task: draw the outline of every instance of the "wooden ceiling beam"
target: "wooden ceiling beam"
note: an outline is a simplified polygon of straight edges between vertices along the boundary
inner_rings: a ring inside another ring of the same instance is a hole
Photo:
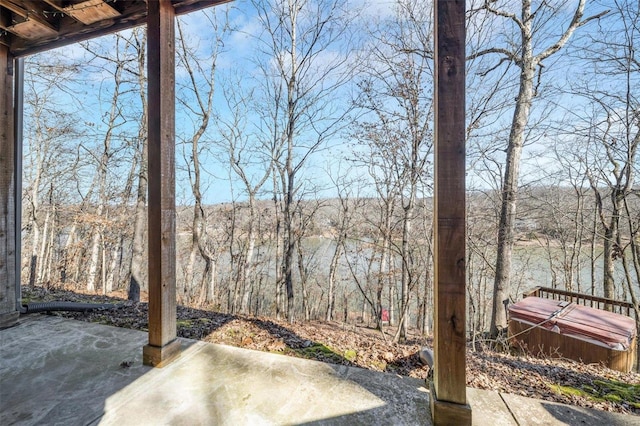
[[[81,3],[68,6],[63,9],[64,13],[65,13],[86,25],[90,25],[101,20],[117,18],[120,14],[117,10],[101,0],[88,0]]]
[[[24,21],[12,23],[8,26],[4,22],[2,28],[22,38],[29,40],[36,40],[45,37],[51,37],[57,35],[57,29],[49,22],[44,18],[42,9],[34,9],[32,4],[24,2],[18,5],[14,1],[8,0],[0,0],[0,6],[1,6],[24,19]]]
[[[145,2],[131,2],[129,6],[116,18],[98,21],[90,25],[85,25],[81,22],[69,19],[68,23],[61,25],[61,29],[56,37],[54,37],[33,42],[26,40],[16,40],[11,46],[13,53],[17,56],[21,56],[28,55],[101,36],[129,28],[145,24],[147,8]]]
[[[54,31],[57,31],[56,21],[53,17],[49,17],[47,13],[43,8],[44,3],[41,1],[35,1],[23,0],[18,2],[17,0],[0,0],[0,6],[5,8],[25,19],[30,19],[35,21],[39,24],[48,28]]]
[[[60,11],[63,11],[64,7],[62,0],[42,0],[43,2],[48,4],[56,9]]]
[[[147,19],[147,0],[120,0],[114,3],[104,0],[78,0],[71,2],[60,0],[0,0],[1,11],[0,16],[13,15],[8,11],[13,12],[16,21],[24,20],[26,23],[6,22],[0,28],[4,28],[9,34],[0,35],[0,44],[9,44],[12,54],[19,57],[36,53],[145,24]],[[233,0],[168,0],[177,16],[228,2]]]
[[[53,8],[55,12],[65,13],[64,11],[64,7],[61,0],[42,0],[43,2],[47,4]]]
[[[234,0],[183,0],[181,1],[173,1],[173,5],[176,13],[176,15],[180,15],[189,13],[195,11],[226,3],[233,1]]]
[[[46,25],[44,25],[40,22],[31,18],[27,18],[25,21],[17,23],[2,29],[4,29],[22,38],[29,40],[37,40],[43,37],[51,37],[57,35],[57,31]]]
[[[28,15],[27,10],[19,5],[14,3],[14,2],[7,0],[0,0],[0,6],[2,6],[15,14],[16,14],[26,19]]]

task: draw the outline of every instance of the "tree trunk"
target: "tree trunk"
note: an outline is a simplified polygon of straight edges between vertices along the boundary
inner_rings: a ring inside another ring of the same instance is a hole
[[[401,313],[397,332],[393,339],[395,343],[405,340],[407,335],[406,331],[409,320],[409,314],[408,310],[410,291],[410,266],[411,260],[409,242],[409,238],[411,230],[413,209],[413,194],[408,204],[404,209],[402,237],[401,256],[402,267],[401,270],[401,292],[400,309]]]
[[[566,43],[577,28],[595,17],[582,20],[585,0],[580,0],[569,25],[556,42],[534,57],[533,46],[535,12],[531,12],[532,0],[522,0],[521,16],[519,18],[512,14],[505,15],[504,11],[501,16],[508,16],[519,26],[521,39],[518,51],[507,53],[507,59],[513,61],[520,68],[519,89],[507,147],[505,172],[502,183],[502,197],[498,236],[496,266],[493,294],[493,299],[490,335],[495,338],[507,325],[507,306],[510,296],[511,267],[513,250],[520,162],[524,143],[524,135],[528,123],[532,101],[534,96],[534,79],[536,70],[543,60],[558,52]],[[496,15],[500,15],[488,1],[484,7]]]
[[[311,308],[308,290],[307,286],[308,282],[308,270],[305,266],[304,261],[304,251],[302,247],[302,242],[301,240],[302,232],[301,229],[298,233],[299,236],[296,245],[297,250],[298,254],[298,259],[297,259],[300,282],[302,296],[303,314],[304,312],[305,321],[310,321],[311,317]]]
[[[56,209],[54,205],[51,205],[52,212],[51,214],[53,218],[52,223],[50,226],[49,235],[46,248],[45,247],[43,261],[45,265],[42,278],[47,285],[51,285],[51,278],[53,265],[54,251],[54,242],[56,238]]]
[[[50,224],[51,216],[51,204],[46,210],[42,234],[41,238],[41,242],[38,255],[39,262],[37,262],[36,276],[38,282],[44,285],[46,283],[44,279],[45,274],[47,265],[46,259],[47,249],[49,241]]]
[[[603,248],[603,289],[605,298],[615,299],[615,279],[614,274],[615,268],[614,259],[620,254],[616,252],[617,245],[615,240],[618,234],[617,229],[617,221],[612,217],[610,224],[605,230]],[[611,309],[611,305],[607,305],[607,309]]]
[[[342,255],[343,243],[345,236],[343,232],[340,232],[332,258],[329,266],[328,289],[328,295],[327,308],[325,318],[326,321],[332,321],[333,319],[335,304],[335,293],[337,269],[340,256]]]
[[[138,153],[139,157],[138,182],[136,194],[136,201],[131,260],[130,265],[130,277],[128,293],[128,300],[139,302],[141,290],[149,290],[146,278],[145,245],[145,238],[147,211],[146,205],[147,201],[148,175],[148,133],[147,124],[148,108],[146,92],[146,61],[145,57],[146,31],[134,32],[136,39],[140,34],[142,38],[138,44],[137,56],[138,86],[142,109],[142,114],[140,118],[140,126],[138,132]]]
[[[594,208],[594,212],[593,216],[592,225],[590,247],[590,294],[595,297],[596,279],[596,239],[598,228],[598,213],[597,208]]]
[[[100,248],[101,236],[100,232],[96,229],[92,234],[91,241],[91,245],[89,263],[88,267],[86,288],[87,292],[92,293],[96,293],[96,286],[98,279],[98,275],[100,264]],[[101,209],[99,209],[98,215],[101,216]]]
[[[105,289],[107,294],[111,293],[114,289],[119,287],[119,269],[119,259],[121,258],[122,248],[122,239],[118,238],[117,244],[116,242],[111,249],[110,261],[107,270]]]
[[[247,314],[249,310],[250,302],[250,295],[252,291],[252,285],[251,278],[253,269],[253,261],[256,239],[256,224],[255,201],[255,197],[253,193],[249,193],[249,217],[247,243],[246,253],[244,259],[242,278],[242,283],[243,293],[241,305],[241,312]]]
[[[520,87],[511,127],[507,150],[506,165],[502,188],[502,198],[497,245],[496,272],[494,284],[491,326],[490,333],[492,337],[496,337],[501,329],[506,329],[507,323],[507,307],[510,297],[511,269],[513,248],[515,239],[514,234],[520,164],[524,141],[524,133],[528,122],[531,104],[534,95],[533,88],[535,65],[531,63],[531,46],[529,41],[528,49],[523,54],[523,58],[528,58],[529,62],[523,64],[520,76]]]
[[[31,241],[32,241],[30,261],[29,264],[29,287],[33,287],[37,281],[37,276],[38,252],[38,248],[40,241],[40,228],[35,218],[32,218],[32,236]]]

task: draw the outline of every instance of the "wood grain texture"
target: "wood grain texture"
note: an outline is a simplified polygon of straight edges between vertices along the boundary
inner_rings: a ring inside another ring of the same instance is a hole
[[[175,13],[169,0],[148,2],[148,139],[149,204],[148,211],[149,302],[149,345],[158,348],[163,347],[176,339],[176,254],[175,249],[176,227],[175,192],[175,62],[174,27]]]
[[[147,0],[132,0],[109,2],[105,0],[89,0],[71,5],[61,0],[0,0],[0,28],[8,29],[6,34],[0,32],[0,43],[10,46],[10,52],[16,56],[29,55],[145,24],[147,17]],[[177,15],[188,13],[227,2],[230,0],[171,0],[171,4]],[[29,21],[13,26],[9,10],[24,18],[29,14]]]
[[[626,373],[630,372],[635,364],[636,356],[636,337],[631,341],[628,350],[624,351],[616,350],[598,345],[570,336],[554,332],[541,327],[532,327],[530,324],[511,319],[508,326],[509,342],[512,346],[523,349],[535,356],[570,359],[587,364],[603,364],[611,369]]]
[[[440,426],[440,425],[455,426],[472,425],[472,408],[467,404],[452,403],[438,398],[436,389],[433,382],[430,387],[430,407],[433,425]]]
[[[466,281],[465,164],[465,2],[461,0],[438,0],[435,4],[436,38],[435,67],[436,71],[435,84],[435,230],[435,305],[434,384],[438,400],[455,404],[466,405],[466,314],[465,295]]]
[[[15,177],[14,173],[16,165],[14,155],[15,145],[14,138],[13,81],[13,59],[7,47],[0,45],[0,199],[0,328],[7,327],[13,325],[17,319],[18,315],[15,298],[16,278],[16,258],[15,235],[16,230]]]
[[[109,5],[101,0],[89,0],[84,2],[68,6],[64,8],[64,12],[86,25],[106,19],[111,19],[119,17],[120,13]]]

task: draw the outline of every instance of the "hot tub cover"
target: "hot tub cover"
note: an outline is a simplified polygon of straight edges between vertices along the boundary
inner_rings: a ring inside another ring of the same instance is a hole
[[[629,317],[602,310],[576,304],[572,302],[534,297],[529,297],[509,306],[510,319],[545,328],[556,332],[617,350],[627,350],[636,335],[635,321]]]

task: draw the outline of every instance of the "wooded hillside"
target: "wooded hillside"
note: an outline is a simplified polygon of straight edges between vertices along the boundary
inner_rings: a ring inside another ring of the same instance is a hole
[[[351,2],[295,0],[288,6],[278,1],[253,1],[181,17],[176,28],[176,153],[178,210],[178,302],[189,307],[206,307],[223,313],[261,315],[292,321],[320,319],[381,326],[384,317],[397,329],[394,340],[404,339],[410,326],[429,336],[432,322],[433,60],[433,9],[423,1],[403,0],[373,5]],[[496,1],[473,0],[469,3],[467,29],[468,301],[468,337],[490,331],[494,338],[505,325],[504,300],[518,300],[527,288],[542,285],[636,302],[640,282],[639,215],[636,177],[640,124],[638,94],[640,71],[635,53],[639,36],[640,8],[633,2]],[[144,29],[138,28],[26,59],[25,102],[22,276],[24,284],[79,289],[92,293],[127,292],[133,301],[146,289],[147,118]]]

